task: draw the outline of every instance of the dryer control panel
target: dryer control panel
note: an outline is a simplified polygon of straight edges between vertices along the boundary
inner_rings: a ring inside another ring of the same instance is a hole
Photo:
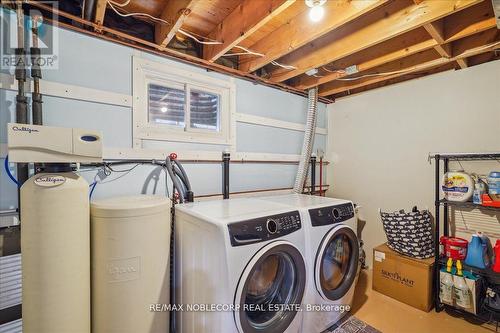
[[[228,224],[229,234],[232,247],[233,246],[241,246],[279,238],[298,230],[301,229],[301,222],[300,215],[298,211],[291,212],[263,217],[244,221],[236,222]]]
[[[321,226],[334,224],[343,222],[354,217],[354,209],[352,203],[345,203],[347,204],[318,208],[309,210],[310,219],[311,219],[312,226]]]

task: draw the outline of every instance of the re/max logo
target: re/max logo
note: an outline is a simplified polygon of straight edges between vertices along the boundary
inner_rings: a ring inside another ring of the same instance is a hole
[[[12,129],[14,131],[18,131],[27,132],[31,134],[33,132],[39,132],[39,130],[30,128],[29,127],[21,126],[23,127],[13,126]]]

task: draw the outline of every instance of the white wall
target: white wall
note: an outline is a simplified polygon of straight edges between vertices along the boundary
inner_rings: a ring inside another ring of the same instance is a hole
[[[131,97],[132,93],[132,57],[137,56],[161,63],[224,80],[231,80],[228,76],[206,70],[64,29],[59,29],[59,68],[55,70],[44,70],[41,88],[48,81],[78,87],[96,89],[102,92],[120,94]],[[45,125],[95,129],[103,131],[104,145],[108,148],[132,148],[132,109],[128,106],[94,102],[91,97],[78,99],[44,96],[43,119]],[[236,112],[301,124],[306,124],[306,98],[235,78],[236,92]],[[300,154],[304,132],[299,131],[238,122],[236,126],[236,152],[288,154]],[[249,164],[231,165],[231,191],[244,191],[262,189],[292,187],[297,167],[291,164]],[[153,168],[145,166],[133,170],[129,175],[111,183],[96,186],[95,198],[121,194],[153,193],[153,182],[145,188],[145,181],[152,173]],[[221,167],[217,164],[191,164],[186,166],[196,195],[221,193]],[[0,84],[0,138],[0,148],[6,144],[6,123],[15,121],[15,91],[7,90],[8,83],[3,80]],[[168,152],[181,150],[194,151],[224,151],[227,146],[215,145],[148,141],[143,144],[144,148],[161,149]],[[16,186],[7,177],[3,167],[5,148],[0,157],[0,210],[17,207]],[[326,105],[319,103],[318,127],[327,127]],[[319,133],[316,137],[316,148],[326,149],[326,135]],[[163,193],[164,183],[161,175],[156,193]],[[13,68],[0,68],[2,74],[13,74]],[[94,175],[86,173],[90,181]]]
[[[333,185],[331,196],[351,199],[362,206],[361,215],[367,222],[363,233],[370,264],[372,248],[386,240],[378,214],[378,208],[390,211],[403,208],[409,209],[414,205],[434,211],[434,167],[427,159],[429,152],[455,152],[500,151],[500,60],[457,71],[450,71],[367,92],[339,100],[327,108],[329,115],[328,156],[333,163],[328,168],[329,183]],[[483,164],[473,163],[462,163],[466,171],[478,171],[484,174],[493,168],[500,169],[499,163]],[[498,216],[493,216],[493,222],[498,231]],[[468,229],[485,228],[484,222]]]

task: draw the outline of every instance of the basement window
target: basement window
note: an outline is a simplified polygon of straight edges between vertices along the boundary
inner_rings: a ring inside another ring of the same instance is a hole
[[[205,75],[186,71],[161,64],[152,63],[143,59],[134,58],[134,139],[191,142],[215,144],[232,145],[234,138],[231,134],[234,122],[231,116],[233,112],[234,88],[233,82],[216,79]]]

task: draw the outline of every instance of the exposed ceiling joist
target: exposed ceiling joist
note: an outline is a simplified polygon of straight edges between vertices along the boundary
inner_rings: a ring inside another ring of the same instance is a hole
[[[450,27],[445,29],[444,38],[442,40],[444,44],[440,45],[435,38],[423,40],[418,38],[414,44],[402,43],[399,49],[395,49],[390,45],[385,45],[389,42],[382,43],[363,51],[365,53],[377,48],[392,50],[385,54],[373,56],[370,60],[359,63],[346,63],[343,60],[344,65],[342,69],[352,65],[356,65],[359,72],[361,72],[384,64],[434,47],[443,57],[452,57],[451,42],[463,38],[494,28],[496,23],[490,12],[490,8],[476,5],[477,8],[455,14],[456,17],[446,17]],[[306,89],[329,82],[333,80],[347,76],[348,74],[340,72],[322,74],[322,77],[307,76],[303,75],[292,85],[300,89]],[[445,53],[441,53],[436,47],[446,48]],[[468,17],[464,17],[465,13],[469,13]],[[395,39],[391,39],[388,44],[390,44]],[[332,67],[330,63],[328,67]],[[346,58],[351,60],[351,57]],[[333,67],[336,67],[334,62]],[[414,30],[411,32],[418,32]]]
[[[209,36],[210,39],[223,42],[218,45],[205,45],[203,51],[203,59],[211,61],[215,61],[230,50],[244,39],[263,26],[275,16],[279,14],[294,3],[297,0],[271,0],[266,2],[251,0],[244,0],[241,4],[237,6],[235,10],[224,19]]]
[[[499,53],[492,52],[475,55],[463,55],[463,51],[490,43],[498,32],[494,4],[500,0],[337,0],[324,3],[325,18],[317,22],[309,20],[310,10],[302,0],[117,0],[95,0],[96,7],[92,17],[71,16],[74,29],[88,31],[101,38],[109,39],[111,34],[120,43],[125,39],[157,52],[212,69],[254,80],[295,92],[318,86],[322,95],[336,98],[448,69],[457,69],[499,59]],[[181,38],[175,43],[171,42],[181,30],[193,33],[192,39],[220,41],[220,45],[208,44],[186,51],[183,44],[192,45]],[[228,52],[239,53],[245,50],[235,51],[235,46],[247,48],[264,56],[241,55],[236,65],[234,57],[229,61],[214,61]],[[144,33],[140,35],[123,31],[125,22],[139,25]],[[124,20],[111,13],[113,8],[130,19]],[[79,7],[74,4],[64,7],[74,14]],[[448,60],[429,69],[432,60],[441,61]],[[27,5],[40,6],[39,2],[26,0]],[[331,94],[347,86],[351,88]],[[156,18],[166,20],[162,24]],[[279,66],[276,62],[289,66]],[[411,70],[397,71],[402,68]]]
[[[176,0],[174,1],[167,1],[160,18],[170,23],[171,24],[166,24],[159,22],[155,24],[155,41],[158,45],[160,49],[164,49],[172,39],[181,27],[187,17],[191,12],[192,7],[196,4],[196,0]]]
[[[94,22],[99,26],[101,26],[104,24],[104,20],[106,11],[107,4],[107,0],[97,0],[96,5]]]
[[[364,79],[350,81],[334,82],[323,86],[320,90],[320,96],[327,96],[341,93],[387,80],[429,69],[444,65],[454,61],[459,62],[465,61],[466,58],[490,51],[496,48],[500,47],[500,34],[496,31],[492,30],[482,34],[479,38],[469,38],[458,41],[453,45],[453,51],[456,55],[452,58],[440,58],[432,60],[418,57],[420,55],[414,55],[411,61],[415,61],[415,64],[409,64],[405,63],[409,57],[397,63],[381,68],[380,71],[387,71],[396,70],[400,72],[388,75],[378,75]]]
[[[402,48],[366,61],[356,64],[358,72],[362,72],[399,59],[430,49],[436,46],[437,42],[431,38],[407,47],[403,46]],[[308,76],[301,77],[294,86],[300,89],[307,89],[317,85],[322,84],[344,77],[348,76],[348,74],[339,70],[338,72],[330,73],[326,74],[319,78]]]
[[[328,35],[315,41],[291,54],[282,58],[280,62],[296,67],[298,69],[292,70],[276,69],[271,72],[270,80],[274,82],[281,82],[301,74],[307,71],[360,51],[411,30],[417,28],[480,2],[482,0],[460,0],[440,1],[426,0],[418,4],[414,4],[408,7],[403,6],[404,2],[396,1],[382,11],[377,11],[370,18],[372,23],[360,22],[355,22],[350,33],[343,31],[343,35]]]
[[[326,19],[316,23],[311,23],[309,17],[309,10],[304,11],[276,30],[250,47],[253,51],[264,54],[264,57],[252,57],[242,58],[239,68],[243,71],[248,72],[252,72],[281,57],[297,49],[311,41],[320,37],[346,23],[351,21],[368,12],[385,4],[389,0],[355,0],[353,1],[346,0],[342,1],[328,1],[324,6]]]
[[[444,44],[445,40],[445,31],[444,20],[440,20],[433,22],[423,25],[424,28],[429,34],[438,44],[433,48],[443,57],[451,57],[452,55],[451,45],[448,44]]]
[[[462,59],[457,59],[457,62],[462,69],[466,68],[468,67],[468,63],[466,58]]]

